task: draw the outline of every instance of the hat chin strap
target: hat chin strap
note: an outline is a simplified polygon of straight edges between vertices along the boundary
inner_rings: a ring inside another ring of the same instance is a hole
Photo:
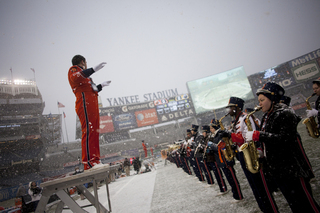
[[[270,108],[269,107],[268,113],[272,111],[273,111],[273,110],[275,103],[273,100]]]

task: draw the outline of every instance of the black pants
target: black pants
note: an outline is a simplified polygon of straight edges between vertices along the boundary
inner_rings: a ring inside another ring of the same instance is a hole
[[[273,179],[277,184],[281,191],[284,196],[289,204],[290,207],[293,213],[303,213],[320,212],[320,208],[316,201],[314,199],[312,193],[311,185],[310,185],[309,181],[303,178],[297,178],[287,177],[282,179],[276,178]]]
[[[265,213],[269,213],[278,212],[278,208],[272,195],[271,192],[268,187],[267,182],[268,182],[264,174],[260,168],[259,172],[254,174],[247,170],[245,162],[243,155],[243,152],[238,152],[237,154],[237,158],[240,162],[242,168],[247,179],[252,190],[259,207],[261,211]]]
[[[226,166],[228,167],[223,167],[221,168],[224,173],[226,178],[227,178],[228,182],[231,187],[233,195],[233,198],[237,200],[242,200],[243,198],[243,197],[240,186],[239,182],[236,176],[235,170],[234,170],[233,166]]]

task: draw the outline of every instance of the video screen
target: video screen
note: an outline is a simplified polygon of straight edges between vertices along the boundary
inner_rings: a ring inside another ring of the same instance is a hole
[[[187,86],[188,90],[193,102],[196,114],[207,112],[222,108],[228,105],[229,99],[232,96],[241,98],[246,101],[254,98],[247,76],[244,70],[243,66],[237,68],[217,74],[203,78],[187,82]]]

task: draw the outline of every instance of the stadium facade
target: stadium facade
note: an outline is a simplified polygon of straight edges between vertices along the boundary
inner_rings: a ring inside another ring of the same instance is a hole
[[[28,173],[38,172],[41,159],[44,153],[44,146],[41,134],[41,125],[43,118],[42,114],[45,106],[40,92],[37,87],[35,82],[31,80],[0,80],[0,147],[1,153],[0,174],[1,178],[7,178]]]

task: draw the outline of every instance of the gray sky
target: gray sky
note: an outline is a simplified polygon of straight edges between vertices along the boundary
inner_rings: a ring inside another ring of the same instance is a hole
[[[57,100],[67,106],[60,109],[60,113],[65,112],[69,140],[74,140],[76,114],[74,110],[75,98],[68,83],[67,72],[71,65],[71,58],[76,54],[85,55],[89,68],[103,61],[107,62],[106,67],[91,76],[97,85],[106,80],[112,80],[112,84],[99,93],[105,106],[109,105],[106,98],[111,98],[138,95],[143,102],[143,94],[177,88],[180,94],[187,92],[186,82],[218,73],[244,65],[245,72],[250,75],[295,58],[320,48],[320,0],[272,0],[268,1],[256,0],[249,1],[223,0],[198,1],[178,0],[167,1],[117,0],[94,1],[82,0],[55,1],[25,0],[0,0],[0,71],[0,78],[11,78],[10,67],[12,67],[14,78],[33,79],[33,73],[30,68],[35,68],[37,83],[46,105],[44,114],[58,113]]]

